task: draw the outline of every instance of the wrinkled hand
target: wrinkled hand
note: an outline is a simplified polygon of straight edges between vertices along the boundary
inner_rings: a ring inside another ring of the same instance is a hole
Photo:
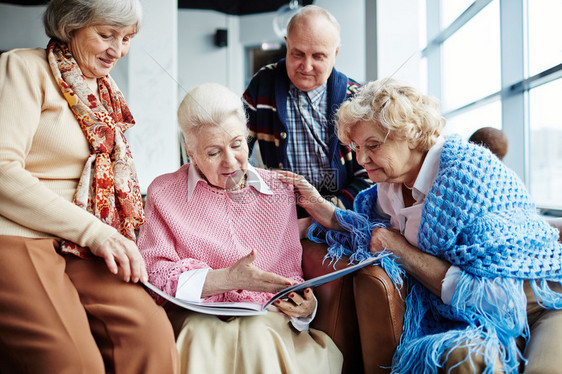
[[[441,297],[441,289],[443,280],[451,264],[431,254],[423,252],[417,247],[412,245],[396,229],[376,228],[372,232],[370,247],[371,253],[376,253],[385,249],[393,253],[397,258],[397,262],[403,266],[404,270],[415,278],[437,296]]]
[[[295,283],[295,282],[289,279],[273,273],[264,271],[256,267],[252,264],[257,256],[257,251],[254,249],[251,253],[243,257],[230,267],[227,270],[227,281],[232,289],[243,289],[251,291],[275,293]]]
[[[312,288],[306,288],[303,295],[298,294],[300,293],[294,292],[290,293],[287,300],[276,300],[273,304],[281,311],[285,314],[291,317],[297,318],[310,316],[314,312],[316,305],[316,300],[313,295]]]
[[[317,189],[308,182],[305,177],[289,171],[279,170],[275,170],[279,175],[281,181],[285,183],[293,185],[297,194],[297,204],[305,208],[312,205],[323,201],[324,199],[317,190]]]
[[[119,233],[116,233],[103,242],[96,250],[92,250],[93,254],[104,259],[109,270],[114,274],[120,273],[120,277],[127,282],[131,281],[135,283],[139,281],[146,282],[148,279],[145,263],[136,244]]]
[[[413,247],[407,242],[404,236],[400,234],[398,230],[391,228],[377,228],[379,227],[373,229],[372,234],[370,245],[370,250],[372,253],[376,253],[386,249],[391,252],[399,258],[403,257],[405,251]]]
[[[295,187],[296,196],[297,200],[297,204],[304,208],[315,220],[328,229],[342,230],[338,222],[335,215],[336,206],[321,196],[317,189],[308,182],[303,176],[287,171],[275,170],[279,175],[280,180]]]

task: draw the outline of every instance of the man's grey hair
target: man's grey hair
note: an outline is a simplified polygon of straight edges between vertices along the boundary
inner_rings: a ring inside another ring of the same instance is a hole
[[[335,17],[328,11],[320,7],[313,5],[307,5],[299,10],[290,20],[287,27],[287,36],[294,30],[300,19],[313,16],[322,16],[332,24],[337,32],[336,47],[340,45],[341,41],[340,30],[341,28],[339,23]]]

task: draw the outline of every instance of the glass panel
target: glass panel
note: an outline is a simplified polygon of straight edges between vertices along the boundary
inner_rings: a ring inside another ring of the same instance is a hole
[[[443,61],[442,65],[443,77],[443,109],[447,111],[462,106],[500,90],[501,84],[500,59],[499,0],[494,0],[457,32],[443,43]]]
[[[426,57],[422,57],[420,60],[420,64],[419,65],[420,71],[419,90],[423,93],[427,95],[428,93],[428,61]]]
[[[560,22],[560,16],[562,13],[562,1],[558,0],[533,0],[528,2],[529,28],[528,36],[529,38],[529,72],[530,76],[537,74],[551,67],[562,63],[562,38],[558,37],[562,34],[562,22]]]
[[[529,91],[530,105],[529,109],[530,119],[530,190],[537,205],[557,209],[562,209],[562,198],[560,194],[562,187],[562,119],[559,108],[560,95],[562,91],[562,78]]]
[[[499,99],[498,100],[475,109],[458,115],[453,117],[447,118],[447,123],[445,129],[445,134],[457,133],[467,139],[478,129],[482,127],[488,127],[501,128],[502,121],[501,108],[501,103]]]
[[[475,0],[441,0],[441,28],[444,29],[447,27],[467,9]]]
[[[426,0],[418,0],[419,22],[419,46],[421,50],[426,46],[428,42],[427,37],[427,25]]]

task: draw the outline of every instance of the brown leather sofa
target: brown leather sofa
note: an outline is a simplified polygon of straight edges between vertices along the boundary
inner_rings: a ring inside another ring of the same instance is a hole
[[[333,281],[315,289],[315,294],[319,303],[317,315],[311,326],[328,334],[343,353],[344,359],[343,374],[359,374],[388,373],[394,352],[399,342],[402,329],[405,306],[399,292],[393,285],[390,279],[380,266],[369,266],[356,272]],[[323,261],[326,251],[326,245],[303,240],[303,269],[305,278],[311,278],[334,271],[334,265],[327,260]],[[346,258],[335,263],[335,269],[339,269],[348,265]]]

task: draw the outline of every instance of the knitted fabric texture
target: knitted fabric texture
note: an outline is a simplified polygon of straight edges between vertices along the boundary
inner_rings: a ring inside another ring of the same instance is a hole
[[[558,241],[558,232],[538,216],[536,209],[523,184],[515,174],[487,150],[466,142],[456,135],[448,138],[443,147],[438,173],[424,203],[418,238],[419,249],[459,266],[463,271],[449,306],[442,303],[441,299],[411,277],[407,277],[408,289],[405,320],[401,342],[395,354],[392,371],[396,373],[436,372],[446,359],[446,353],[452,349],[466,347],[469,353],[466,360],[471,361],[471,354],[484,356],[488,372],[492,373],[495,360],[499,358],[506,373],[517,373],[521,355],[516,346],[516,338],[522,336],[528,341],[529,329],[526,317],[526,300],[523,288],[523,280],[533,280],[530,285],[545,309],[562,309],[562,296],[549,288],[547,281],[562,283],[562,246]],[[309,229],[309,237],[330,244],[330,256],[337,257],[343,255],[342,245],[356,257],[367,256],[373,224],[385,224],[374,212],[377,195],[376,186],[359,194],[355,201],[354,212],[338,210],[336,217],[349,232],[335,234],[315,224]],[[383,266],[396,284],[400,284],[400,274],[406,274],[397,264],[388,262]],[[488,292],[492,286],[501,293]],[[338,236],[337,243],[332,242]]]
[[[187,176],[189,164],[183,166],[176,172],[160,176],[149,186],[146,204],[147,221],[141,228],[138,244],[147,266],[150,282],[170,295],[175,295],[180,274],[188,270],[206,268],[219,269],[231,266],[242,257],[248,255],[253,249],[257,249],[257,257],[253,265],[265,271],[272,272],[297,281],[302,281],[302,249],[299,236],[293,187],[280,181],[276,173],[259,169],[255,169],[272,191],[273,195],[262,194],[252,187],[246,187],[242,190],[230,192],[219,190],[203,182],[198,182],[189,201],[187,201]],[[273,294],[243,290],[235,290],[207,298],[208,301],[250,301],[260,303],[267,301]]]

